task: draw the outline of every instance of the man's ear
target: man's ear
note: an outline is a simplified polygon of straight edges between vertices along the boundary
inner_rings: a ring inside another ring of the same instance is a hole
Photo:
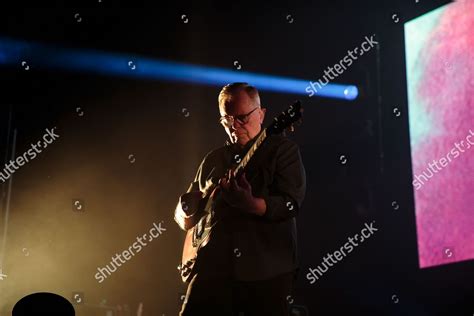
[[[262,111],[261,118],[261,123],[263,123],[265,116],[266,110],[267,109],[262,107],[261,110]]]

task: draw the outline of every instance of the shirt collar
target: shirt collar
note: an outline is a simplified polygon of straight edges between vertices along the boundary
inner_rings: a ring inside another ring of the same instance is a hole
[[[225,144],[225,146],[234,150],[235,151],[242,151],[246,152],[254,143],[263,131],[264,129],[262,128],[258,134],[253,138],[246,143],[244,147],[240,148],[241,147],[237,144],[235,144],[231,143],[229,139],[226,140],[224,144]]]

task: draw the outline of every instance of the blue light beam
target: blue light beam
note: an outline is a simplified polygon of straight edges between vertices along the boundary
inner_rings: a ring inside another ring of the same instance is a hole
[[[147,58],[139,56],[133,56],[125,54],[109,53],[93,50],[77,50],[55,47],[38,43],[14,40],[6,38],[0,38],[0,64],[11,65],[19,65],[24,61],[33,68],[38,68],[71,70],[81,72],[90,72],[105,75],[115,75],[139,78],[144,78],[222,86],[231,82],[247,82],[261,90],[308,95],[305,89],[307,89],[309,81],[297,79],[259,74],[242,71],[227,70],[222,68],[202,66]],[[316,95],[320,97],[353,100],[358,96],[357,86],[331,83],[319,90]]]

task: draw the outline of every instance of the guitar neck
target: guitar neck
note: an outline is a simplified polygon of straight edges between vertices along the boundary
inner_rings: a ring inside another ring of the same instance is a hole
[[[237,177],[241,171],[245,168],[252,157],[262,143],[264,142],[268,135],[274,135],[284,133],[285,129],[292,128],[289,130],[293,131],[294,129],[293,124],[298,121],[301,121],[301,114],[303,110],[301,107],[301,102],[297,100],[285,111],[283,112],[277,117],[273,119],[272,124],[262,130],[257,137],[255,141],[243,158],[236,167],[233,172],[234,177]]]
[[[247,165],[250,160],[253,156],[256,151],[266,138],[267,136],[267,128],[265,128],[260,134],[257,138],[244,157],[240,162],[236,168],[234,169],[233,174],[236,177]]]

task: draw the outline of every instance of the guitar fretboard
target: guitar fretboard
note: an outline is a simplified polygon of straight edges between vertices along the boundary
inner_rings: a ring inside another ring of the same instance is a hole
[[[267,136],[267,128],[265,128],[260,134],[255,141],[239,164],[235,169],[233,175],[236,176],[240,170],[243,170],[246,166],[256,151],[266,138]]]

